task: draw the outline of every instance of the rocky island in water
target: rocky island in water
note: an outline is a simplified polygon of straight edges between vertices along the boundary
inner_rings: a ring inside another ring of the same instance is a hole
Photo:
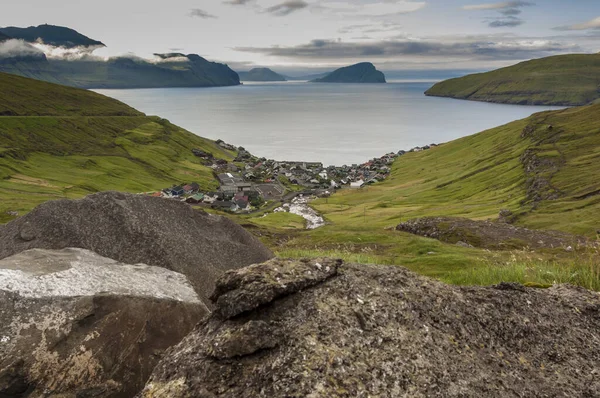
[[[311,81],[315,83],[386,83],[385,75],[380,71],[370,62],[364,62],[349,66],[340,68],[325,76]]]

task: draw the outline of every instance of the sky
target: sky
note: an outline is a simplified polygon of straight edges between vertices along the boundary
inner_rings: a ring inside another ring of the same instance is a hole
[[[173,52],[196,53],[210,60],[226,63],[238,72],[259,66],[266,66],[282,72],[318,72],[358,62],[371,61],[382,71],[463,69],[486,70],[516,63],[523,60],[558,54],[600,52],[600,0],[542,0],[520,1],[452,0],[107,0],[99,2],[75,0],[23,0],[6,2],[0,15],[0,26],[31,26],[45,23],[70,27],[91,38],[102,41],[107,47],[95,53],[104,56],[131,54],[149,58],[155,53]]]

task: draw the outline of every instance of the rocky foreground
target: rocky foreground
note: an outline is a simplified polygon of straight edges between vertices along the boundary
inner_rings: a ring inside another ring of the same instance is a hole
[[[452,287],[412,273],[401,267],[353,264],[331,259],[295,260],[273,259],[270,251],[241,227],[224,218],[195,211],[182,202],[110,192],[75,201],[63,200],[44,204],[31,213],[0,228],[0,397],[110,398],[337,397],[597,397],[600,390],[600,294],[566,285],[540,290],[509,283],[488,287]]]
[[[273,259],[265,263],[226,273],[218,282],[213,298],[216,310],[178,345],[168,351],[139,398],[288,397],[596,397],[600,388],[600,295],[580,288],[559,286],[544,290],[528,289],[516,284],[503,284],[487,288],[450,286],[419,276],[399,267],[351,264],[325,259],[298,261]]]
[[[55,397],[66,398],[117,397],[130,398],[141,390],[164,351],[184,338],[203,317],[210,313],[208,297],[214,289],[216,279],[226,271],[269,259],[272,253],[249,233],[228,219],[193,210],[185,203],[122,193],[106,192],[78,200],[63,200],[45,203],[27,215],[0,227],[0,397]]]

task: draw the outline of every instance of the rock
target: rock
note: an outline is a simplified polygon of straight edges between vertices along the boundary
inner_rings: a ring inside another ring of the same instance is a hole
[[[500,209],[498,221],[504,223],[510,223],[514,222],[515,218],[513,212],[507,209],[502,209],[501,211]]]
[[[468,248],[472,248],[475,247],[467,243],[462,241],[458,241],[457,243],[456,241],[456,245],[462,247]]]
[[[600,294],[565,285],[544,289],[534,289],[515,284],[505,284],[494,287],[464,287],[447,285],[414,274],[401,267],[336,263],[336,273],[315,279],[308,266],[317,264],[291,260],[273,260],[266,263],[227,273],[216,285],[228,287],[218,290],[213,297],[217,302],[231,291],[238,291],[237,299],[228,300],[227,308],[235,306],[252,309],[231,312],[231,317],[224,319],[223,314],[215,313],[201,322],[196,329],[179,344],[171,348],[155,369],[140,398],[226,397],[230,398],[271,397],[504,397],[596,396],[600,388],[598,331],[600,327]],[[268,303],[259,286],[270,288],[280,283],[270,277],[285,274],[296,286],[309,285],[299,290],[291,289],[284,295],[271,295]],[[258,303],[247,307],[245,301]],[[328,260],[317,260],[323,266]]]
[[[61,249],[68,247],[84,248],[127,264],[142,263],[166,268],[186,275],[202,299],[208,304],[208,296],[214,288],[214,280],[227,270],[265,261],[273,257],[271,251],[244,229],[228,219],[193,209],[185,203],[159,198],[115,192],[103,192],[78,200],[61,200],[44,203],[28,214],[5,225],[0,225],[0,259],[32,248]]]
[[[195,292],[185,276],[163,268],[144,265],[125,265],[86,250],[69,248],[61,250],[34,249],[0,260],[0,397],[131,397],[141,389],[164,351],[181,340],[208,311]]]
[[[548,248],[564,248],[571,246],[591,247],[596,244],[584,237],[557,231],[534,230],[499,222],[484,221],[455,217],[426,217],[403,222],[397,226],[396,230],[436,239],[448,243],[497,250],[508,250],[529,248],[533,249]]]
[[[314,260],[302,260],[295,262],[282,262],[276,258],[262,264],[258,264],[236,271],[227,272],[218,281],[214,292],[211,296],[211,300],[216,303],[215,313],[224,318],[229,318],[257,308],[261,305],[268,303],[279,297],[291,294],[319,283],[326,279],[335,275],[341,260],[318,259]]]

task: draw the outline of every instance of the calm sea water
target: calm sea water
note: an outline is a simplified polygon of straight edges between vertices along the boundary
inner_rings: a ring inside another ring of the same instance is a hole
[[[431,86],[432,82],[394,82],[379,85],[349,84],[319,84],[300,82],[262,83],[220,88],[187,88],[120,90],[96,90],[101,93],[118,99],[148,114],[160,116],[199,135],[213,139],[220,139],[237,146],[243,146],[253,154],[279,160],[317,161],[337,165],[359,163],[386,153],[428,144],[445,142],[526,117],[533,113],[554,108],[490,104],[441,98],[426,97],[423,93]]]

